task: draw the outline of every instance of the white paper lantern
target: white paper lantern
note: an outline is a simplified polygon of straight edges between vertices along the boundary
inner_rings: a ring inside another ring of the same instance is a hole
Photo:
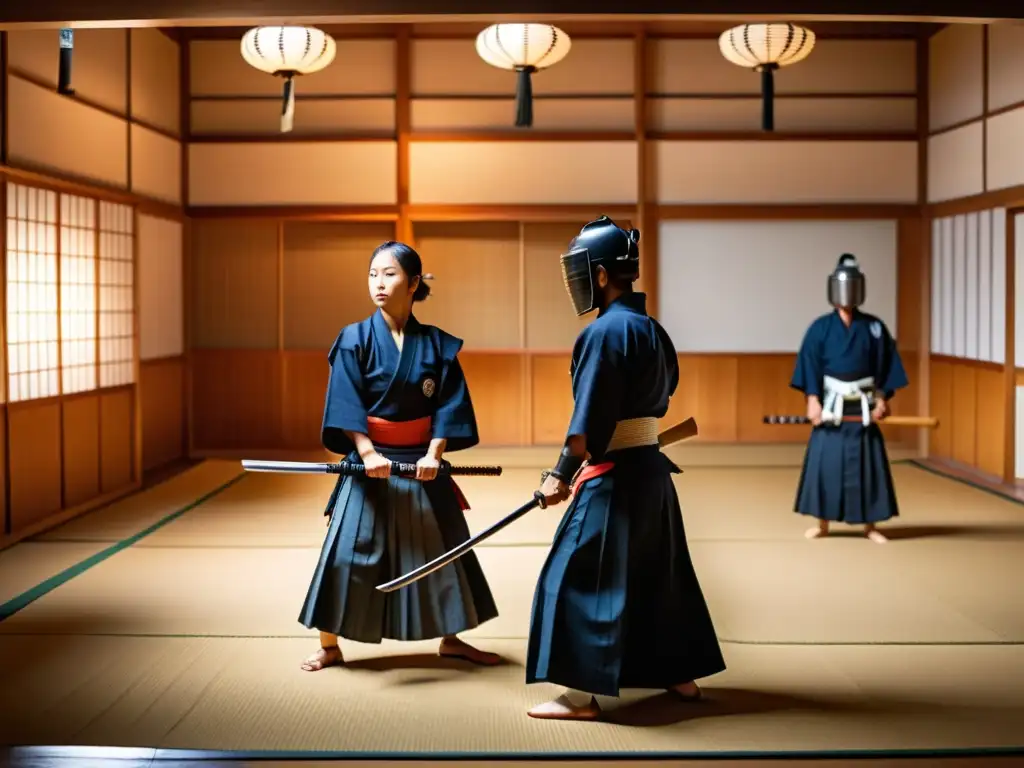
[[[571,48],[570,38],[564,31],[551,25],[528,23],[506,23],[493,25],[480,32],[476,40],[476,52],[486,63],[499,68],[517,72],[516,101],[516,127],[532,127],[532,74],[556,64],[567,56]]]
[[[241,41],[241,54],[246,62],[260,71],[285,78],[281,124],[281,132],[292,131],[295,101],[293,78],[297,75],[311,74],[322,70],[332,63],[336,54],[336,43],[331,36],[316,28],[296,26],[254,27],[246,32]]]
[[[719,37],[720,52],[731,63],[760,72],[762,77],[763,129],[770,132],[774,129],[773,101],[774,97],[774,71],[801,61],[811,54],[817,37],[811,30],[789,23],[757,23],[741,25],[728,30]]]

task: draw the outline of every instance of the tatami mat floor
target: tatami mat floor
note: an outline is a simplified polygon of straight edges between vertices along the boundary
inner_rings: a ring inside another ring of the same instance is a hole
[[[523,710],[553,692],[545,686],[523,686],[522,658],[534,583],[562,509],[534,512],[479,548],[501,612],[500,617],[471,633],[480,645],[506,655],[507,665],[485,670],[440,661],[429,644],[344,645],[350,666],[309,675],[298,668],[317,640],[295,621],[324,530],[323,510],[333,477],[240,474],[237,462],[209,461],[139,495],[0,553],[0,743],[114,745],[144,748],[349,753],[513,755],[685,753],[691,756],[755,752],[1024,747],[1024,507],[901,462],[892,467],[904,515],[888,528],[893,540],[883,547],[848,534],[817,542],[802,539],[808,522],[791,512],[801,448],[764,446],[748,450],[704,445],[672,453],[686,471],[677,479],[691,549],[730,667],[705,683],[708,701],[687,707],[646,691],[603,702],[611,722],[598,724],[549,723],[527,719]],[[528,451],[475,451],[459,457],[460,463],[499,463],[507,467],[501,478],[471,478],[459,481],[471,503],[470,529],[483,529],[530,497],[546,454]]]

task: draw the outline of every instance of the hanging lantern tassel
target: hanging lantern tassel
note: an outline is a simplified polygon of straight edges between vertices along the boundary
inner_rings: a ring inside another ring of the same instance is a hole
[[[736,65],[761,74],[762,106],[762,129],[767,132],[774,132],[774,72],[782,67],[794,65],[808,57],[815,47],[816,37],[811,30],[789,23],[755,23],[739,25],[723,32],[719,39],[720,52],[726,60]]]
[[[284,78],[283,105],[281,120],[281,132],[286,133],[291,132],[293,128],[295,107],[295,95],[293,73],[281,73]]]
[[[779,65],[774,62],[758,66],[761,74],[762,98],[762,129],[765,131],[774,131],[774,71],[778,69]]]
[[[532,94],[532,74],[537,70],[531,66],[517,68],[516,103],[516,114],[515,127],[531,127],[533,123]]]
[[[476,40],[477,53],[483,61],[492,66],[516,73],[515,106],[515,128],[533,127],[532,74],[559,63],[571,50],[571,41],[566,33],[552,25],[510,23],[491,25],[479,33]]]
[[[71,87],[72,73],[72,66],[74,42],[74,32],[72,28],[60,28],[59,33],[59,56],[58,83],[57,92],[64,95],[73,95],[76,91]]]

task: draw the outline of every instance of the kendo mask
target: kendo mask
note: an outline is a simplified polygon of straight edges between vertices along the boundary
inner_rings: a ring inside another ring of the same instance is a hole
[[[631,282],[639,277],[639,255],[638,244],[641,233],[636,229],[625,230],[619,227],[606,215],[584,226],[580,232],[570,243],[566,252],[560,259],[563,280],[577,316],[583,316],[597,307],[598,291],[595,279],[596,267],[601,266],[607,270],[608,276]]]
[[[866,293],[865,276],[861,271],[855,257],[851,254],[843,254],[840,258],[834,271],[828,278],[828,299],[830,304],[835,307],[854,308],[861,306],[864,302]]]

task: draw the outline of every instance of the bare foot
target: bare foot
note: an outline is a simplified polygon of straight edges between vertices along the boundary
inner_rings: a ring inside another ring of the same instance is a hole
[[[807,539],[814,539],[828,536],[829,530],[827,526],[819,526],[817,527],[808,529],[804,534]]]
[[[876,529],[871,528],[866,531],[867,538],[875,543],[881,544],[889,542],[886,536]]]
[[[696,701],[702,699],[702,692],[699,686],[695,682],[691,681],[673,687],[669,690],[680,698],[686,701]]]
[[[339,665],[345,663],[339,646],[333,646],[328,648],[321,648],[314,654],[305,660],[302,664],[302,669],[306,671],[319,671],[328,667]]]
[[[502,660],[498,654],[482,651],[455,637],[442,638],[438,652],[442,657],[463,659],[479,665],[488,666],[498,665]]]
[[[590,702],[582,706],[572,703],[565,694],[554,700],[537,706],[528,711],[528,716],[539,719],[574,720],[598,720],[601,715],[601,710],[595,698],[591,697]]]

